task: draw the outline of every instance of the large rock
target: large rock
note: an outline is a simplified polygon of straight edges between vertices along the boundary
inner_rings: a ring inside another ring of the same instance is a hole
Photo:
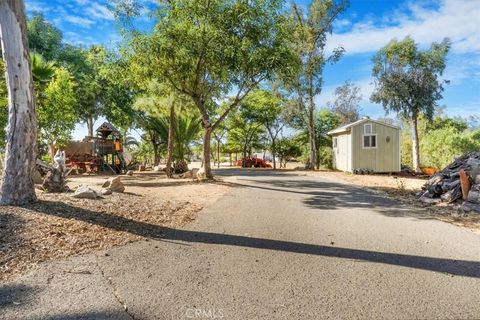
[[[113,192],[122,193],[124,192],[125,188],[125,187],[121,181],[121,177],[119,176],[115,176],[117,177],[112,177],[107,180],[102,186],[102,188],[109,189]]]
[[[80,185],[76,190],[71,196],[72,197],[76,198],[95,199],[99,196],[98,195],[95,190],[86,185]]]
[[[104,195],[110,195],[112,194],[112,190],[108,188],[102,188],[100,191],[101,194]]]
[[[466,212],[471,212],[480,213],[480,204],[476,204],[469,202],[465,201],[462,205],[462,209]]]
[[[475,204],[479,204],[480,206],[480,192],[472,190],[470,190],[468,194],[468,199],[467,197],[468,202],[474,203]]]

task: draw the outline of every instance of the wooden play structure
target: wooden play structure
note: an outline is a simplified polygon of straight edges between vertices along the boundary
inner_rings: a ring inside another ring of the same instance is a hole
[[[117,174],[128,171],[127,164],[124,157],[124,151],[120,142],[122,137],[118,130],[110,123],[104,122],[101,126],[96,129],[96,136],[87,136],[81,141],[73,141],[68,144],[66,148],[66,166],[72,169],[72,172],[80,174],[85,173],[94,174],[100,172],[107,172]]]

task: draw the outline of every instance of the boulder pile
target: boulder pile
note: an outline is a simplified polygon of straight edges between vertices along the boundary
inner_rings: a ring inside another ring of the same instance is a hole
[[[448,203],[461,202],[463,211],[469,211],[480,212],[480,152],[470,152],[458,158],[453,162],[441,171],[432,176],[425,184],[422,188],[423,190],[420,197],[420,201],[427,203],[447,202]]]

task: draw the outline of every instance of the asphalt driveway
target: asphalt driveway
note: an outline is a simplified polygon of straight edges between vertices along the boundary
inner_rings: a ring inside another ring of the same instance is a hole
[[[326,319],[446,319],[480,319],[480,236],[462,228],[432,219],[368,191],[338,182],[296,173],[255,170],[221,170],[216,172],[232,184],[232,191],[210,207],[201,212],[198,219],[181,230],[159,228],[139,222],[125,221],[121,228],[137,234],[149,235],[151,239],[102,252],[45,264],[14,282],[0,285],[0,319]]]

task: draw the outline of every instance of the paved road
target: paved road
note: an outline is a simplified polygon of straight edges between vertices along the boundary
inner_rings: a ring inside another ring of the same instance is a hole
[[[274,173],[270,171],[239,171],[225,170],[218,172],[234,184],[232,191],[200,214],[199,219],[182,230],[158,229],[139,223],[126,223],[125,228],[131,232],[156,234],[161,238],[117,248],[108,251],[44,265],[32,273],[14,282],[0,287],[0,319],[297,319],[412,319],[443,319],[447,318],[480,319],[480,236],[462,228],[428,218],[365,190],[316,177],[303,176],[296,173]],[[83,272],[67,273],[60,271],[71,269]]]

